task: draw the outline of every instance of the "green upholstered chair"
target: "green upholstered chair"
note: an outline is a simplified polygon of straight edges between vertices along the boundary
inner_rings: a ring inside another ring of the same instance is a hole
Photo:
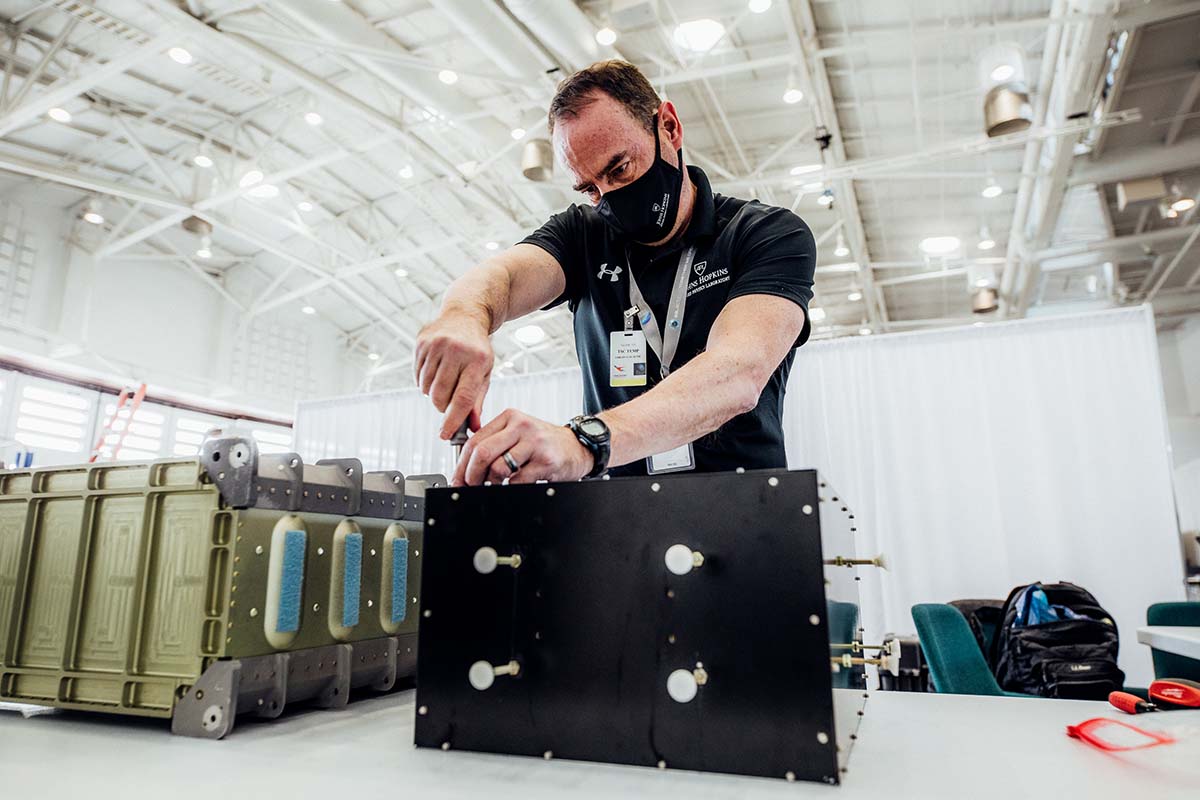
[[[858,606],[854,603],[829,600],[827,604],[828,612],[827,616],[830,643],[848,643],[856,640],[855,630],[858,622]],[[865,672],[862,666],[856,666],[851,669],[842,669],[832,674],[832,687],[837,688],[862,688],[864,684],[863,678]],[[841,655],[845,650],[832,651],[834,655]]]
[[[958,610],[948,604],[919,604],[912,607],[912,615],[935,689],[938,693],[1028,697],[1023,694],[1006,692],[1001,689],[988,666],[966,620]]]
[[[1147,624],[1154,626],[1181,626],[1200,627],[1200,602],[1167,602],[1151,605],[1147,611]],[[1200,660],[1151,648],[1155,678],[1183,678],[1200,682]]]

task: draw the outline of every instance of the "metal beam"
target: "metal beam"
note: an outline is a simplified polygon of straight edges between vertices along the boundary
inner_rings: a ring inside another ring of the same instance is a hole
[[[173,198],[138,188],[125,182],[119,182],[80,173],[70,172],[50,164],[28,160],[0,152],[0,169],[75,187],[87,191],[118,197],[145,204],[175,210],[190,210],[188,206]]]
[[[66,23],[60,32],[47,48],[39,61],[25,77],[20,88],[11,99],[11,105],[15,107],[19,106],[32,89],[36,86],[55,57],[60,51],[78,23],[78,18],[73,18]],[[21,38],[17,36],[14,40],[14,44]],[[14,56],[16,51],[15,45],[13,50]]]
[[[415,69],[436,73],[446,68],[445,62],[434,62],[394,50],[375,47],[360,43],[346,43],[288,32],[266,30],[233,22],[223,22],[218,27],[224,33],[248,37],[253,40],[275,41],[309,47],[319,51],[362,56],[378,61],[397,64]],[[540,76],[534,75],[512,78],[495,73],[472,73],[456,68],[455,71],[459,76],[524,89],[536,84]]]
[[[810,88],[815,96],[812,103],[815,129],[824,127],[831,137],[830,146],[821,154],[827,169],[810,180],[832,180],[835,194],[835,204],[844,222],[849,246],[856,262],[862,265],[863,290],[869,320],[873,325],[888,321],[886,302],[881,292],[876,289],[870,265],[870,256],[856,193],[849,174],[839,174],[839,170],[846,160],[845,146],[825,62],[816,52],[819,45],[817,28],[811,0],[800,2],[800,24],[793,18],[790,0],[781,5],[789,38],[799,57],[803,83]]]
[[[1032,260],[1040,261],[1097,252],[1113,253],[1132,248],[1151,247],[1185,238],[1200,228],[1200,222],[1186,226],[1166,228],[1138,234],[1116,237],[1107,239],[1048,248],[1036,252],[1031,255]]]
[[[26,123],[44,114],[51,108],[62,105],[115,75],[120,74],[149,58],[158,54],[178,38],[172,34],[166,34],[150,40],[99,65],[89,65],[78,78],[70,79],[60,79],[45,92],[22,105],[8,110],[0,119],[0,139]]]
[[[1164,145],[1169,146],[1175,143],[1187,119],[1186,114],[1190,112],[1200,94],[1200,72],[1193,76],[1180,98],[1175,115],[1167,130],[1163,141]]]
[[[1102,184],[1171,172],[1175,172],[1200,166],[1200,137],[1190,137],[1169,146],[1131,147],[1108,150],[1103,158],[1096,162],[1078,164],[1068,180],[1068,185]]]
[[[1184,258],[1190,251],[1200,234],[1200,225],[1196,225],[1180,249],[1152,286],[1145,296],[1145,302],[1152,302],[1165,283]]]
[[[123,134],[125,139],[136,151],[158,179],[162,187],[177,197],[182,198],[182,193],[175,182],[158,161],[147,149],[134,132],[122,113],[117,113],[111,116]]]

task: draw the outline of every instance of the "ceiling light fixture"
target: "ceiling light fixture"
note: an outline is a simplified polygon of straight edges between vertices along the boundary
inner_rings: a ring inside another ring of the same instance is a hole
[[[404,278],[408,277],[409,273],[404,267],[399,267],[394,270],[394,275],[399,278]]]
[[[70,123],[72,116],[70,112],[63,108],[59,107],[55,107],[47,110],[47,115],[53,120],[65,124]]]
[[[843,234],[839,231],[834,252],[835,256],[842,257],[849,255],[850,251],[846,244]]]
[[[306,200],[301,200],[297,205],[298,210],[302,212],[311,212],[314,207],[310,201]]]
[[[543,341],[546,335],[545,331],[540,325],[534,324],[529,324],[516,329],[512,335],[518,343],[527,346],[535,345]]]
[[[314,127],[319,126],[324,122],[323,117],[318,111],[309,111],[304,114],[305,122],[309,125]]]
[[[511,368],[514,366],[514,362],[510,360],[508,360],[503,362],[502,366],[504,367],[502,368]]]
[[[489,241],[485,244],[485,248],[490,251],[497,250],[499,247],[499,243],[495,241]]]
[[[511,135],[514,140],[519,140],[523,138],[526,134],[526,130],[520,127],[516,127],[511,130]]]
[[[681,48],[698,53],[706,52],[716,45],[725,35],[725,25],[708,17],[677,24],[673,34],[674,41]]]
[[[947,255],[954,252],[959,249],[961,242],[959,238],[955,236],[935,236],[922,239],[919,245],[921,250],[928,255]]]
[[[872,328],[863,326],[859,329],[858,333],[862,336],[868,336],[872,334]]]
[[[997,197],[1003,193],[1003,189],[997,183],[994,178],[989,177],[985,186],[981,192],[982,197],[989,199]]]
[[[102,207],[100,201],[96,198],[91,198],[87,203],[82,218],[87,222],[94,225],[104,225],[105,219],[102,213]]]
[[[306,305],[301,308],[302,313],[308,315],[312,315],[316,313],[316,309],[310,305]]]
[[[860,291],[855,290],[848,293],[847,298],[848,302],[857,302],[862,300],[863,296]]]
[[[821,191],[825,188],[823,182],[817,181],[818,182],[803,183],[800,188],[806,192]]]
[[[751,13],[760,14],[765,12],[771,8],[772,4],[772,0],[749,0],[748,9]]]
[[[1177,212],[1182,212],[1190,210],[1196,206],[1196,199],[1189,197],[1183,197],[1172,202],[1170,206],[1171,209]]]
[[[203,149],[194,155],[192,161],[198,167],[206,169],[211,168],[214,163],[212,158]]]
[[[616,31],[608,27],[603,27],[596,31],[595,38],[598,43],[603,46],[610,46],[614,44],[617,39],[617,35]]]
[[[979,240],[977,244],[977,249],[985,251],[993,249],[996,245],[996,243],[990,232],[989,227],[985,224],[981,226],[979,234]]]
[[[195,252],[196,257],[206,260],[212,258],[211,239],[209,236],[203,236],[201,240],[200,246]]]
[[[826,312],[824,308],[818,307],[811,307],[809,310],[809,317],[812,322],[822,322],[826,317]]]
[[[1015,73],[1015,68],[1010,64],[1004,63],[996,66],[990,71],[990,76],[993,81],[999,82],[1003,82],[1007,81],[1013,77]]]
[[[375,352],[370,352],[367,354],[367,358],[372,361],[377,361],[380,359],[380,355]]]
[[[819,163],[809,163],[811,164],[798,165],[790,169],[790,174],[796,176],[820,171],[823,167],[823,164]]]
[[[458,81],[459,77],[455,71],[448,69],[443,69],[438,74],[439,80],[445,84],[452,85]]]
[[[245,189],[256,185],[262,182],[263,178],[265,177],[263,171],[256,165],[250,162],[246,167],[239,178],[238,183],[239,187]]]
[[[803,100],[804,94],[802,90],[794,87],[789,87],[784,93],[782,97],[783,101],[788,104],[796,104]]]
[[[273,184],[268,183],[264,184],[258,184],[247,190],[247,196],[257,199],[271,199],[277,197],[280,192],[279,188]]]
[[[177,46],[168,49],[168,56],[177,63],[183,65],[188,65],[192,63],[193,57],[191,53],[186,49],[182,47]]]
[[[826,188],[818,198],[817,201],[821,206],[828,207],[833,206],[834,198],[832,191]]]
[[[398,173],[399,177],[406,180],[411,179],[414,175],[414,168],[410,165],[407,164],[399,168]]]

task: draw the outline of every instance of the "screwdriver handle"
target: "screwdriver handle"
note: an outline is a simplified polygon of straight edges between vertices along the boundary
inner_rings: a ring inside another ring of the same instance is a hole
[[[1115,691],[1110,693],[1108,702],[1118,709],[1130,714],[1134,714],[1158,710],[1154,704],[1145,701],[1133,694],[1120,691]]]
[[[467,441],[469,429],[469,420],[464,420],[462,424],[449,440],[454,450],[456,463],[460,460],[463,447]]]

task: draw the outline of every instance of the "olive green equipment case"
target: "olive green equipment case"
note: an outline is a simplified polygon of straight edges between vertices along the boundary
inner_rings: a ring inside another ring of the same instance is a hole
[[[415,675],[424,489],[446,483],[441,476],[404,477],[399,471],[364,473],[357,459],[333,459],[305,465],[297,454],[260,455],[252,438],[235,437],[205,441],[200,457],[132,463],[106,463],[0,472],[0,700],[80,710],[171,718],[173,733],[219,739],[230,731],[238,714],[277,718],[287,704],[302,701],[329,708],[344,707],[353,689],[390,690],[400,678]]]

